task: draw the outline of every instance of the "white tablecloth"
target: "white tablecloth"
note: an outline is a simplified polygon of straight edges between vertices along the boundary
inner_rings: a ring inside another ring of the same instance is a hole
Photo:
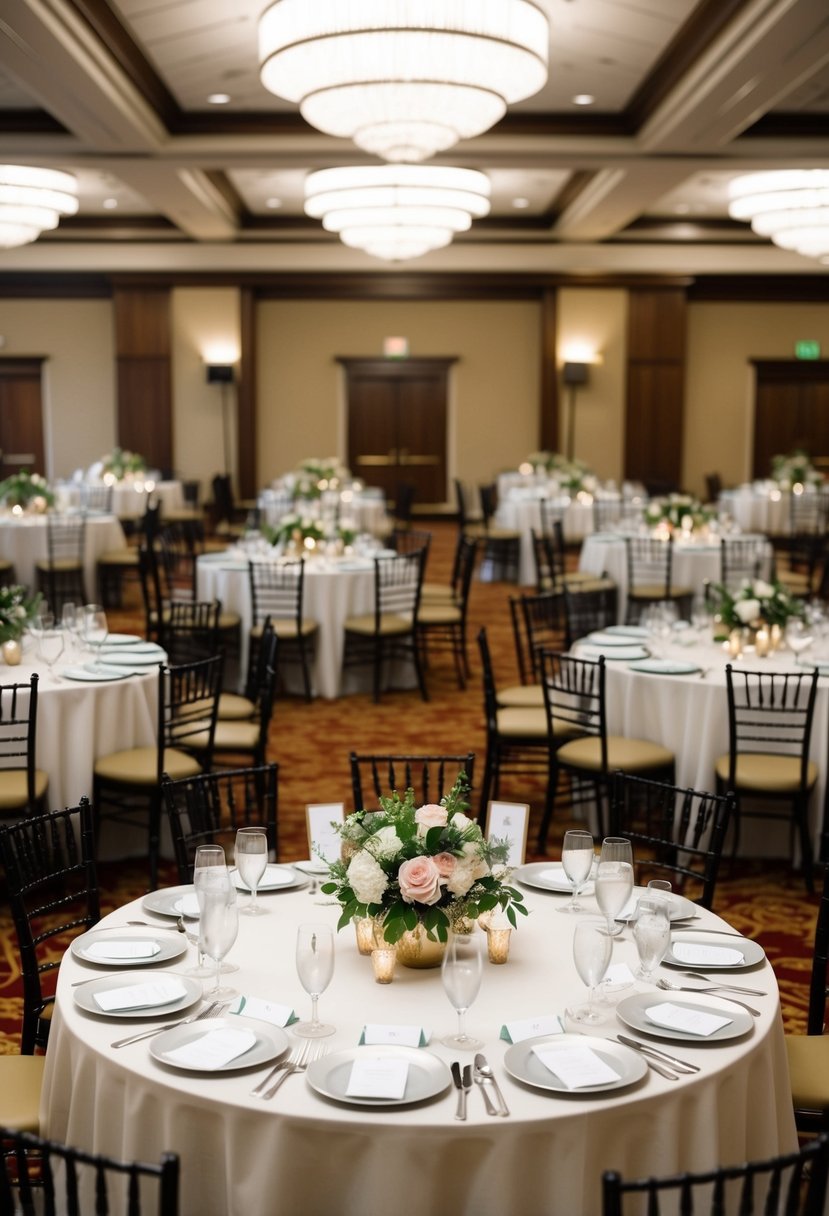
[[[351,496],[344,502],[340,502],[338,512],[339,523],[344,527],[353,527],[356,531],[378,536],[383,533],[388,522],[384,497],[379,494],[374,495],[354,492],[349,490],[345,492]],[[301,505],[296,507],[291,495],[285,490],[266,489],[260,493],[258,501],[263,521],[273,526],[279,523],[284,515],[295,510],[304,515],[319,516]],[[311,505],[318,507],[318,502]]]
[[[113,486],[112,511],[119,519],[136,520],[144,514],[150,500],[160,504],[162,520],[167,513],[182,510],[185,505],[182,484],[179,480],[154,481],[152,490],[147,489],[141,480],[126,480]],[[75,508],[83,505],[83,495],[82,486],[74,482],[60,484],[56,489],[59,504]]]
[[[499,503],[496,519],[499,526],[520,531],[519,582],[523,585],[533,585],[537,580],[536,564],[532,544],[531,532],[541,533],[542,527],[540,501],[548,495],[535,489],[519,489],[510,490],[505,499]],[[588,502],[582,502],[575,499],[555,497],[551,501],[564,507],[562,525],[565,542],[582,541],[593,530],[593,514],[592,499]]]
[[[0,556],[14,563],[16,580],[20,583],[32,587],[36,585],[35,563],[48,558],[48,541],[45,515],[19,516],[3,515],[0,519]],[[99,515],[89,514],[86,520],[84,566],[84,582],[87,599],[91,601],[96,595],[96,567],[100,554],[124,546],[126,541],[120,522],[112,515]]]
[[[577,917],[556,915],[564,896],[527,892],[530,915],[513,934],[510,962],[501,968],[485,964],[481,993],[467,1016],[469,1033],[482,1038],[513,1114],[507,1119],[487,1117],[477,1089],[470,1093],[468,1123],[454,1120],[456,1094],[451,1087],[432,1101],[395,1109],[352,1107],[318,1096],[303,1077],[290,1077],[270,1103],[249,1095],[266,1070],[208,1076],[177,1071],[153,1062],[146,1041],[113,1052],[110,1042],[131,1032],[136,1023],[83,1013],[73,1002],[72,982],[94,974],[67,954],[61,969],[43,1087],[42,1118],[45,1135],[125,1158],[156,1160],[165,1149],[182,1154],[182,1216],[373,1216],[398,1210],[414,1216],[598,1216],[601,1170],[615,1167],[627,1176],[708,1168],[794,1149],[795,1135],[776,982],[768,963],[750,972],[750,984],[770,994],[750,999],[762,1011],[748,1036],[719,1044],[673,1047],[676,1054],[700,1064],[701,1073],[672,1083],[649,1071],[640,1083],[611,1095],[559,1096],[512,1081],[501,1064],[508,1044],[498,1038],[504,1021],[559,1012],[586,996],[572,963],[572,934]],[[421,1024],[435,1035],[429,1049],[446,1061],[471,1058],[436,1041],[456,1028],[455,1014],[442,990],[439,972],[399,969],[391,986],[374,984],[369,960],[358,955],[350,925],[338,935],[334,978],[320,1000],[320,1015],[338,1028],[328,1042],[331,1052],[355,1047],[365,1022]],[[271,915],[242,920],[231,958],[241,969],[228,978],[239,991],[287,1004],[306,1017],[310,1003],[295,975],[294,954],[297,923],[313,920],[336,924],[338,908],[305,891],[260,896]],[[614,961],[635,962],[629,934],[614,947]],[[596,1031],[610,1037],[623,1028],[608,1005],[606,1023]],[[141,910],[138,902],[109,917],[106,923],[122,924]],[[707,925],[721,923],[703,912]]]
[[[746,484],[735,489],[722,492],[719,499],[720,514],[726,513],[743,531],[763,533],[769,535],[785,535],[790,532],[791,515],[790,494],[764,483],[757,485]]]

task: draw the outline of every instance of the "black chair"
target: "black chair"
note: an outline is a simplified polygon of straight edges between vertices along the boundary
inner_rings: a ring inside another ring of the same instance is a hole
[[[479,486],[479,494],[483,520],[482,573],[496,581],[518,581],[521,535],[520,531],[498,525],[495,521],[497,509],[497,491],[494,483]]]
[[[62,514],[51,511],[46,518],[48,557],[44,560],[37,561],[35,567],[38,590],[45,596],[53,613],[59,619],[64,603],[70,602],[83,604],[87,602],[84,584],[84,564],[86,517],[84,513]]]
[[[269,619],[280,640],[279,661],[281,667],[289,663],[298,663],[301,670],[305,700],[311,700],[311,663],[313,643],[318,630],[317,621],[304,617],[304,560],[285,562],[265,560],[250,561],[248,565],[251,594],[252,622],[249,642],[254,647],[258,647],[266,621]]]
[[[646,1212],[648,1216],[680,1213],[684,1216],[807,1216],[822,1216],[829,1172],[829,1140],[821,1135],[798,1152],[779,1156],[765,1161],[720,1167],[710,1171],[626,1181],[615,1171],[606,1171],[602,1177],[603,1204],[601,1216],[624,1216]],[[629,1205],[624,1202],[628,1195],[633,1199]]]
[[[163,600],[159,617],[158,641],[167,654],[169,662],[174,665],[191,662],[214,656],[222,650],[220,627],[221,605],[219,601]]]
[[[390,557],[374,557],[374,612],[347,618],[344,625],[345,637],[343,668],[371,666],[374,702],[379,702],[383,688],[383,676],[385,664],[409,660],[414,666],[422,700],[429,700],[417,636],[417,621],[424,564],[423,549]]]
[[[104,818],[123,824],[147,823],[150,881],[153,888],[157,882],[161,811],[161,780],[164,773],[175,779],[195,776],[210,769],[222,676],[223,658],[219,656],[173,667],[159,666],[157,743],[153,746],[136,747],[100,757],[94,765],[93,797],[98,831]]]
[[[677,602],[681,612],[687,612],[693,597],[692,588],[675,584],[673,580],[673,537],[662,539],[650,536],[626,536],[628,584],[627,593],[627,619],[629,623],[637,623],[643,608],[652,604],[668,601]]]
[[[818,779],[818,766],[808,758],[817,688],[818,670],[776,672],[736,669],[729,663],[726,668],[729,726],[729,751],[716,759],[715,768],[718,791],[733,791],[736,796],[734,820],[734,854],[738,851],[741,820],[744,816],[762,819],[786,819],[798,836],[805,881],[809,893],[813,891],[813,856],[808,819],[808,803]],[[756,805],[747,811],[744,800],[751,798],[753,802],[788,802],[791,809],[788,813],[775,807]]]
[[[241,827],[261,827],[267,834],[269,854],[274,860],[278,859],[278,766],[273,763],[254,767],[223,770],[173,781],[165,774],[161,783],[163,801],[169,819],[179,882],[192,883],[195,854],[199,845],[216,843],[224,845],[231,857],[236,830]]]
[[[454,659],[459,688],[465,688],[469,672],[467,648],[467,626],[468,604],[478,542],[472,538],[461,535],[459,560],[456,567],[452,601],[444,603],[434,600],[425,603],[420,601],[417,614],[417,642],[420,648],[422,662],[427,665],[430,654],[436,651],[450,652]]]
[[[584,588],[595,589],[610,589],[615,587],[614,583],[604,575],[599,576],[583,571],[567,571],[566,566],[566,551],[561,520],[554,520],[547,529],[538,534],[532,529],[531,534],[537,574],[537,589],[540,595],[545,591],[561,592],[566,587],[574,589]]]
[[[28,682],[0,684],[0,815],[6,816],[45,810],[48,790],[48,773],[35,767],[39,676],[34,673]]]
[[[541,594],[527,594],[510,598],[510,610],[520,685],[497,689],[498,706],[543,708],[543,692],[540,681],[540,651],[545,648],[560,650],[567,648],[563,598],[560,593],[549,592]]]
[[[416,485],[406,482],[397,483],[395,491],[395,497],[393,513],[393,517],[395,524],[395,529],[404,530],[410,526],[414,500],[416,496]]]
[[[470,793],[473,785],[475,754],[470,752],[465,755],[361,755],[351,752],[349,759],[354,810],[376,809],[379,798],[389,796],[396,790],[402,794],[411,787],[420,804],[437,803],[452,790],[459,772],[465,772]]]
[[[565,648],[569,649],[577,640],[594,632],[599,632],[616,623],[618,612],[618,589],[613,583],[605,585],[573,587],[565,586],[563,591],[566,643]]]
[[[443,604],[456,602],[456,585],[458,581],[461,558],[465,550],[466,541],[476,539],[471,533],[458,529],[454,553],[451,577],[449,583],[432,583],[424,580],[421,590],[421,603],[427,603],[438,602]]]
[[[123,1162],[97,1154],[93,1154],[27,1133],[0,1127],[3,1167],[0,1171],[0,1216],[37,1216],[44,1212],[49,1216],[59,1213],[75,1216],[94,1212],[98,1216],[120,1213],[124,1216],[141,1216],[142,1211],[160,1216],[179,1216],[179,1156],[169,1153],[163,1154],[159,1165]],[[150,1207],[142,1204],[149,1180],[157,1181],[156,1202]]]
[[[46,977],[54,979],[69,936],[84,931],[99,921],[100,910],[94,853],[92,812],[88,800],[83,798],[78,807],[30,817],[0,830],[0,852],[12,918],[20,952],[24,1002],[21,1053],[33,1054],[36,1048],[46,1048],[54,989]]]
[[[713,472],[705,475],[706,493],[706,502],[713,504],[717,503],[723,490],[723,481],[721,475],[717,472]]]
[[[454,478],[454,484],[459,532],[479,538],[485,536],[485,531],[482,521],[471,519],[467,498],[467,492],[463,482],[458,478]]]
[[[217,474],[211,480],[215,518],[215,533],[227,539],[236,539],[244,534],[246,522],[259,523],[255,516],[259,513],[255,500],[243,500],[240,504],[236,502],[230,474]]]
[[[829,1057],[826,1040],[822,1038],[825,1030],[827,997],[827,974],[829,967],[829,865],[824,868],[822,894],[816,922],[812,964],[810,975],[806,1034],[787,1034],[785,1038],[795,1118],[799,1132],[807,1134],[820,1130],[829,1131]]]
[[[667,878],[675,890],[708,909],[712,908],[724,843],[734,804],[734,795],[719,796],[616,772],[612,781],[609,820],[609,834],[629,839],[632,843],[637,881],[641,887],[651,878]]]
[[[432,538],[432,533],[422,529],[402,528],[396,526],[388,536],[388,548],[392,549],[397,553],[406,553],[418,550],[425,550],[424,565],[428,559],[428,554]]]
[[[602,532],[615,529],[622,523],[625,504],[621,498],[594,498],[592,505],[592,515],[593,531]]]
[[[720,584],[732,592],[739,590],[746,579],[752,581],[761,577],[766,578],[774,575],[773,564],[771,569],[767,569],[771,559],[770,548],[764,536],[722,536],[720,544]]]
[[[213,744],[213,762],[218,765],[226,764],[230,756],[238,764],[240,758],[248,758],[252,765],[259,766],[265,764],[269,729],[272,717],[277,675],[278,638],[270,623],[266,622],[256,657],[256,684],[249,689],[251,695],[252,713],[249,719],[231,718],[217,718]],[[219,700],[219,713],[221,710],[223,693]]]

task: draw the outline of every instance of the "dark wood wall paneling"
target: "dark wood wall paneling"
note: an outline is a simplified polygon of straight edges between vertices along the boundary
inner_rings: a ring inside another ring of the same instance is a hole
[[[254,292],[249,288],[242,288],[240,295],[240,357],[237,398],[237,478],[241,498],[255,498],[260,488],[257,467],[257,433],[256,420],[258,387],[256,374],[257,362],[256,317],[256,301]]]
[[[541,296],[541,343],[540,394],[538,428],[540,449],[554,451],[558,450],[559,434],[559,390],[557,352],[557,290],[544,290]]]
[[[171,343],[171,292],[169,288],[116,287],[113,294],[117,375],[117,393],[118,443],[145,456],[151,466],[169,474],[173,468]]]
[[[656,492],[678,486],[681,479],[687,307],[685,290],[633,289],[629,295],[628,328],[628,359],[626,393],[625,453],[624,466],[626,479],[642,481]]]
[[[767,476],[772,459],[778,453],[802,450],[808,452],[816,466],[826,473],[829,469],[829,360],[774,360],[756,359],[752,361],[755,373],[755,401],[753,463],[754,478]]]

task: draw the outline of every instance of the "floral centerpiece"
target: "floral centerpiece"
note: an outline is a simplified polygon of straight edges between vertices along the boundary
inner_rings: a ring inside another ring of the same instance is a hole
[[[598,478],[584,461],[576,459],[569,459],[560,453],[542,450],[530,454],[525,464],[546,471],[558,484],[560,488],[574,494],[579,492],[594,493],[598,488]]]
[[[323,539],[324,533],[319,521],[309,519],[295,513],[291,513],[282,517],[276,525],[261,524],[261,534],[273,545],[286,545],[293,543],[299,547],[303,546],[306,540],[313,540],[315,544]]]
[[[19,585],[0,586],[0,644],[19,640],[33,618],[42,598],[39,593],[33,596],[29,595],[27,588]]]
[[[646,505],[644,511],[645,523],[654,529],[661,525],[671,531],[693,532],[706,527],[717,515],[716,508],[703,505],[699,500],[689,495],[673,493],[669,495],[652,499]]]
[[[340,464],[336,457],[319,458],[311,457],[301,462],[295,475],[293,485],[294,498],[312,499],[321,497],[322,492],[328,489],[337,490],[349,477],[349,470]]]
[[[144,473],[148,467],[144,457],[127,449],[117,446],[108,454],[100,460],[101,475],[119,481],[131,476]]]
[[[8,507],[31,508],[35,510],[44,511],[55,503],[55,496],[42,475],[21,470],[0,482],[0,503]]]
[[[738,590],[730,591],[721,584],[713,584],[709,589],[724,635],[733,629],[751,628],[755,630],[763,625],[777,626],[782,630],[791,618],[804,616],[805,610],[803,602],[790,595],[779,583],[770,583],[760,579],[751,580],[745,579]]]
[[[334,895],[343,909],[337,928],[345,927],[354,917],[374,917],[382,927],[383,938],[392,945],[420,927],[432,941],[446,942],[450,928],[478,918],[479,914],[501,908],[514,927],[517,913],[526,915],[522,894],[505,883],[507,872],[503,867],[509,850],[507,841],[486,841],[477,823],[466,815],[468,784],[463,772],[440,803],[416,807],[413,790],[379,799],[379,811],[359,810],[336,826],[344,841],[347,859],[329,865],[330,880],[322,885],[323,892]]]
[[[804,487],[821,485],[823,480],[822,476],[813,465],[807,453],[801,450],[796,450],[789,454],[780,454],[773,456],[771,464],[771,477],[781,490],[791,490],[798,486]]]

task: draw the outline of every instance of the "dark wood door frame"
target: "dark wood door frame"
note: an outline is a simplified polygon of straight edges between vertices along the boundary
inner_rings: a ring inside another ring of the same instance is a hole
[[[805,446],[817,467],[825,474],[829,469],[829,421],[806,434],[800,429],[806,421],[810,406],[824,417],[829,393],[829,360],[767,359],[758,358],[749,360],[754,369],[754,385],[752,453],[752,477],[768,477],[770,458],[778,452],[789,451],[798,446]],[[779,397],[779,412],[786,425],[779,429],[784,433],[778,443],[774,438],[773,414],[775,397]],[[817,443],[823,450],[814,450]]]
[[[12,410],[15,419],[5,419],[16,433],[17,446],[26,449],[18,452],[7,452],[0,449],[0,479],[23,469],[46,476],[45,453],[45,423],[43,412],[42,375],[47,356],[10,356],[0,358],[0,395],[3,399],[2,408]],[[7,391],[12,394],[18,407],[26,403],[26,410],[36,405],[36,416],[27,417],[22,431],[14,424],[24,422],[23,415],[16,413],[10,399],[6,395],[2,385],[8,386]],[[0,427],[0,448],[4,448],[9,442],[8,427]]]

